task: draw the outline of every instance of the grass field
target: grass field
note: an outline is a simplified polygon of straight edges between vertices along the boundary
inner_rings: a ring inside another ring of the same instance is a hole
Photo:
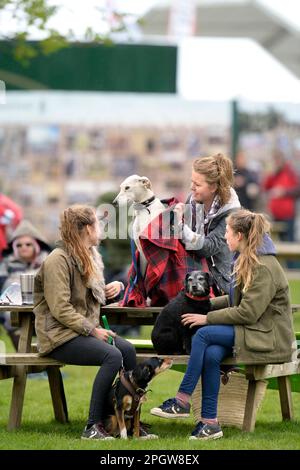
[[[66,425],[59,424],[53,420],[53,411],[51,403],[48,381],[40,378],[28,379],[23,414],[23,420],[21,429],[10,433],[6,431],[12,384],[12,380],[4,380],[0,382],[1,391],[0,396],[0,449],[89,449],[118,450],[141,449],[145,450],[224,449],[268,449],[272,450],[285,449],[300,449],[300,393],[293,393],[295,421],[282,423],[281,418],[278,391],[267,390],[262,406],[258,413],[257,423],[255,433],[244,433],[235,428],[224,428],[224,439],[205,442],[189,441],[188,437],[194,424],[192,418],[181,421],[177,420],[173,421],[160,419],[150,415],[149,411],[151,407],[158,405],[164,400],[175,394],[182,376],[179,372],[169,371],[156,378],[151,385],[147,403],[143,405],[142,419],[151,425],[151,431],[159,435],[160,439],[155,441],[140,441],[131,439],[127,442],[119,440],[108,442],[93,442],[81,441],[80,437],[87,415],[91,388],[96,371],[95,367],[66,366],[62,369],[65,376],[64,381],[69,411],[70,423]],[[293,281],[291,285],[293,303],[300,303],[300,281]],[[300,313],[295,315],[295,330],[300,332]],[[10,348],[8,339],[4,334],[0,337]],[[149,333],[145,328],[143,333]]]

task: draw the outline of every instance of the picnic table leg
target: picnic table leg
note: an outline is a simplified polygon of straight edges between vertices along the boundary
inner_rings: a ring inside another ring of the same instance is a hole
[[[291,388],[291,384],[290,380],[288,376],[277,377],[279,391],[281,408],[282,418],[284,420],[292,420],[293,418],[293,408]]]
[[[23,405],[24,401],[25,391],[27,376],[24,366],[16,366],[16,375],[14,379],[12,392],[12,396],[10,410],[8,426],[8,431],[18,428],[21,424]]]
[[[10,410],[8,426],[8,430],[12,430],[20,427],[21,423],[27,376],[27,366],[16,366],[16,375],[13,382],[12,396]],[[30,352],[30,347],[33,329],[32,320],[30,316],[24,316],[20,318],[20,326],[21,332],[18,345],[18,352]]]
[[[265,382],[258,380],[253,380],[249,379],[248,388],[246,401],[243,425],[243,431],[250,432],[254,431],[256,420],[256,415],[257,413],[260,388],[265,386]]]
[[[47,370],[49,384],[53,406],[55,418],[58,422],[64,423],[68,422],[68,415],[67,404],[64,389],[63,381],[60,369],[57,365],[57,367],[51,366]]]

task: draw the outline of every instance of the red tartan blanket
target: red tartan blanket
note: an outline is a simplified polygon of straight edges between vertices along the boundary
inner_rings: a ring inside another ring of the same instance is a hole
[[[152,221],[140,236],[141,245],[148,264],[146,274],[144,279],[139,278],[134,286],[134,281],[136,274],[133,261],[129,270],[128,277],[129,281],[124,296],[122,303],[123,306],[141,307],[146,306],[146,300],[148,296],[151,300],[151,306],[162,306],[167,304],[170,300],[176,296],[183,287],[185,277],[187,273],[193,270],[202,270],[202,264],[195,258],[191,252],[187,252],[181,242],[176,236],[172,222],[173,218],[171,214],[175,202],[173,198],[169,203],[169,208]],[[139,253],[136,249],[136,254],[137,264],[139,261]]]

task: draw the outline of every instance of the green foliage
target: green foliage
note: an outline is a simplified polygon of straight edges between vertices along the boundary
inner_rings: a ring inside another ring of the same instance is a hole
[[[12,40],[14,48],[14,58],[24,66],[28,65],[33,58],[40,54],[49,54],[67,46],[71,41],[75,42],[75,37],[73,32],[70,28],[64,35],[60,34],[57,30],[49,27],[48,23],[59,9],[59,5],[53,6],[48,6],[48,0],[0,0],[0,12],[4,9],[11,12],[14,19],[21,25],[23,30],[19,30],[9,35],[4,35],[0,33],[0,39]],[[84,36],[84,40],[88,42],[93,42],[108,45],[112,44],[111,34],[115,32],[127,31],[128,27],[126,21],[127,13],[120,14],[116,12],[112,12],[117,20],[115,27],[110,27],[107,23],[107,32],[102,34],[98,31],[94,31],[91,27],[87,27]],[[37,43],[39,47],[35,48],[28,43],[31,26],[44,33],[45,38]],[[101,14],[102,20],[107,21],[107,10],[98,8],[98,14]]]
[[[39,53],[47,54],[51,53],[67,45],[67,40],[57,30],[48,27],[47,23],[57,11],[58,6],[49,6],[46,0],[0,0],[0,10],[5,8],[11,12],[14,19],[25,24],[23,31],[17,31],[4,38],[11,40],[13,45],[13,52],[14,58],[25,66],[29,64],[30,60],[37,56]],[[28,41],[29,29],[32,26],[45,33],[45,39],[38,41],[38,47],[34,47]]]

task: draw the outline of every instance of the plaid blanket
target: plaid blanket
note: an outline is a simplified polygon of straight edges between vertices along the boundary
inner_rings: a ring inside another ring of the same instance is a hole
[[[142,307],[146,306],[146,300],[148,296],[151,300],[151,306],[164,306],[182,290],[185,277],[187,273],[193,270],[202,270],[202,263],[191,252],[187,252],[175,232],[173,223],[174,217],[172,210],[176,201],[174,199],[166,201],[169,207],[149,224],[141,235],[140,238],[141,245],[148,264],[146,274],[144,279],[137,275],[133,262],[128,272],[129,282],[122,302],[122,306]],[[139,261],[139,253],[137,249],[136,254],[137,264]]]

